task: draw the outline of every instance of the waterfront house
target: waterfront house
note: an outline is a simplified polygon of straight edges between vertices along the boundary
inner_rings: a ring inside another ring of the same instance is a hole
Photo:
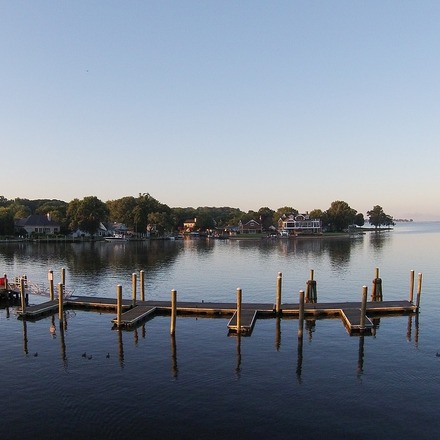
[[[241,234],[249,234],[262,233],[262,225],[256,221],[252,219],[251,220],[244,224],[240,221],[239,224],[239,229]]]
[[[189,233],[193,232],[196,226],[197,220],[196,218],[192,219],[188,219],[184,221],[183,225],[183,229],[184,233]]]
[[[16,224],[17,228],[25,231],[27,235],[38,234],[50,235],[51,234],[56,234],[60,232],[60,224],[51,219],[50,212],[46,215],[36,215],[38,214],[31,215],[24,219],[20,219]]]
[[[281,236],[304,235],[317,235],[322,234],[322,225],[320,219],[316,219],[310,218],[309,213],[292,215],[285,215],[279,219],[278,224],[278,229]]]

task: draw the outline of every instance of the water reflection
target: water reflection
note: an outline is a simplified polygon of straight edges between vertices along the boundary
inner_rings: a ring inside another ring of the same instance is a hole
[[[171,334],[170,337],[171,354],[172,362],[172,373],[173,377],[177,379],[178,375],[177,355],[177,351],[176,340],[175,334]]]

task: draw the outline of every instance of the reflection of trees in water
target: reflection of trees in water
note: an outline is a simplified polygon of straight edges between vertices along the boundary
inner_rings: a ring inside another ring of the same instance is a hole
[[[58,267],[50,267],[54,264],[65,266],[69,273],[83,275],[98,275],[109,270],[132,272],[139,269],[152,270],[157,266],[162,268],[170,265],[174,262],[176,257],[182,250],[182,246],[177,242],[157,240],[142,242],[111,243],[103,242],[73,243],[24,243],[0,249],[0,254],[7,262],[14,263],[18,266],[28,266],[30,262],[36,261],[41,262],[47,261],[48,270],[53,269],[57,271]]]
[[[376,251],[381,251],[384,245],[391,239],[391,235],[389,233],[383,232],[372,232],[369,234],[369,238],[370,246]]]
[[[173,243],[161,240],[154,240],[145,242],[105,243],[88,243],[75,249],[74,253],[67,261],[69,269],[72,273],[86,274],[98,274],[102,272],[110,270],[126,272],[132,272],[138,270],[153,270],[157,266],[164,267],[173,263],[181,248]]]
[[[187,251],[193,251],[199,254],[203,254],[210,253],[213,251],[215,244],[215,240],[211,239],[201,238],[185,238],[183,241],[183,248]]]
[[[346,237],[348,238],[335,238],[324,240],[324,247],[323,251],[328,253],[330,261],[332,268],[337,269],[343,269],[349,266],[350,259],[352,250],[359,247],[363,246],[363,239],[358,238],[354,239]]]
[[[291,254],[310,254],[308,253],[321,254],[323,247],[323,240],[321,239],[309,238],[311,239],[302,238],[297,239],[286,239],[278,240],[278,248],[280,253],[284,255]]]

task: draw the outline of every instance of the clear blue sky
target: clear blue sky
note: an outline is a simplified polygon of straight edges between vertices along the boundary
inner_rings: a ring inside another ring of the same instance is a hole
[[[188,1],[0,0],[0,145],[2,158],[0,194],[8,198],[54,198],[68,201],[93,195],[105,201],[146,192],[171,207],[232,206],[246,211],[266,206],[274,210],[287,205],[302,211],[328,208],[333,200],[343,200],[363,214],[378,203],[392,216],[440,220],[440,1],[335,0],[309,1]]]

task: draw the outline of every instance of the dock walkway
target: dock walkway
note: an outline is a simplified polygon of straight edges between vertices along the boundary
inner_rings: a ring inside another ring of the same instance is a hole
[[[364,329],[360,329],[361,321],[361,302],[308,303],[304,305],[304,318],[340,317],[350,334],[371,331],[374,325],[370,318],[396,314],[408,314],[416,312],[417,308],[411,301],[375,301],[367,303]],[[123,310],[119,323],[116,318],[111,321],[118,326],[127,328],[134,327],[158,314],[167,315],[171,313],[171,301],[136,301],[134,305],[132,300],[124,299],[121,305]],[[237,324],[237,303],[189,302],[181,302],[177,301],[176,311],[180,315],[192,314],[197,316],[212,315],[230,317],[227,327],[230,332],[238,333]],[[239,333],[250,334],[258,317],[277,317],[274,303],[243,303],[241,306],[240,325]],[[63,304],[64,308],[91,310],[104,309],[116,312],[117,304],[116,298],[73,296],[65,299]],[[37,319],[51,313],[55,313],[59,306],[58,299],[31,306],[27,306],[24,311],[17,312],[21,318]],[[299,303],[281,304],[280,316],[284,318],[295,318],[299,316]]]

